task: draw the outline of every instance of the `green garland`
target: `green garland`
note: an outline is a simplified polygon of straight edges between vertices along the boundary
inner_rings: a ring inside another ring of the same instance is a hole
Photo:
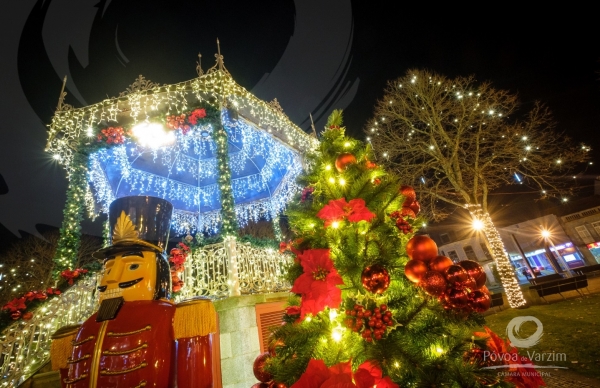
[[[236,236],[238,227],[234,207],[234,198],[231,183],[231,172],[229,164],[228,147],[228,139],[227,134],[220,120],[217,124],[213,132],[216,145],[216,157],[218,164],[218,184],[220,189],[222,228],[221,234],[224,236]]]
[[[60,237],[54,259],[53,277],[57,279],[62,271],[74,267],[76,263],[77,252],[80,246],[81,232],[81,223],[83,219],[83,212],[85,208],[85,194],[87,186],[87,164],[88,156],[84,154],[76,152],[74,154],[69,177],[69,186],[67,192],[67,197],[65,207],[63,211],[64,218],[60,231]]]

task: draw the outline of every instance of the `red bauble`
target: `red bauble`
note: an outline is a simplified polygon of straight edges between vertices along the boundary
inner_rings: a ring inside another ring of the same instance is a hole
[[[416,218],[416,213],[409,207],[402,207],[400,213],[402,217],[407,217]]]
[[[16,320],[18,320],[21,316],[22,315],[21,311],[17,311],[19,310],[12,312],[11,315],[11,319]]]
[[[469,302],[468,292],[464,289],[452,288],[446,292],[445,299],[448,304],[455,308],[462,308],[467,306]]]
[[[449,258],[445,256],[439,255],[441,256],[437,256],[429,262],[429,266],[430,270],[435,271],[439,271],[437,272],[443,273],[445,272],[447,268],[454,264],[452,260]]]
[[[271,381],[273,377],[272,375],[264,370],[265,363],[271,356],[269,352],[265,352],[257,356],[253,364],[253,372],[256,378],[260,381],[265,383]]]
[[[475,290],[469,294],[469,306],[475,311],[479,313],[483,313],[489,309],[491,305],[491,299],[490,295],[486,293],[479,290]]]
[[[479,291],[481,291],[489,295],[490,293],[489,288],[488,290],[487,286],[483,285],[485,286],[481,286],[483,287],[479,288]]]
[[[30,320],[33,316],[33,313],[31,312],[27,312],[22,315],[22,319],[26,320]]]
[[[438,255],[438,249],[436,244],[434,240],[427,236],[421,235],[417,235],[412,238],[407,242],[406,249],[407,255],[412,259],[421,260],[427,262],[434,258]]]
[[[478,289],[485,285],[487,278],[486,274],[482,266],[478,263],[474,261],[470,260],[466,260],[458,263],[475,281]]]
[[[446,290],[447,286],[446,280],[444,276],[438,272],[434,271],[427,271],[423,276],[419,284],[428,294],[434,296],[438,296],[442,294]]]
[[[409,205],[409,206],[413,211],[415,214],[416,216],[420,211],[420,204],[416,200]]]
[[[284,383],[272,381],[273,382],[269,383],[268,388],[287,388],[287,385]]]
[[[405,185],[402,185],[400,189],[400,194],[402,194],[405,198],[405,200],[403,206],[409,206],[412,202],[416,201],[416,193],[413,187]]]
[[[361,275],[362,284],[365,289],[372,293],[380,294],[384,292],[389,286],[390,280],[390,276],[386,268],[379,264],[375,264],[364,269]]]
[[[471,276],[467,276],[469,277],[464,281],[460,282],[456,282],[454,285],[455,288],[465,289],[468,292],[474,291],[478,289],[476,282]]]
[[[447,268],[445,273],[447,281],[451,285],[458,283],[463,282],[467,280],[469,276],[467,272],[459,265],[452,265]]]
[[[413,260],[409,260],[405,267],[405,274],[408,279],[413,282],[416,283],[420,282],[425,273],[428,271],[428,267],[423,261],[417,260],[411,259]]]
[[[353,164],[357,162],[356,157],[352,154],[348,153],[345,153],[341,154],[337,157],[335,162],[335,166],[338,172],[342,172],[346,169],[349,164]]]

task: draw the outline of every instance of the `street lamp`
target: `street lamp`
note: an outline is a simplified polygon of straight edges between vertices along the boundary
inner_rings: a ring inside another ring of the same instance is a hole
[[[559,261],[562,266],[564,267],[565,271],[564,271],[567,276],[568,277],[572,277],[573,275],[567,263],[557,249],[553,243],[551,237],[551,233],[550,231],[546,229],[542,229],[541,234],[541,235],[551,246],[554,250]]]

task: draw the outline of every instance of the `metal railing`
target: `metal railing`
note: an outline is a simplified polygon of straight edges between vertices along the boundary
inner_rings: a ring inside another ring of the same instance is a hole
[[[271,248],[258,248],[246,243],[239,243],[233,238],[226,238],[224,242],[207,246],[194,250],[187,260],[183,277],[185,284],[177,299],[183,299],[195,296],[208,296],[216,299],[245,294],[268,293],[290,290],[291,285],[281,278],[286,268],[291,262],[291,258]],[[0,334],[0,387],[17,387],[31,376],[50,359],[50,336],[62,327],[84,321],[97,309],[98,297],[96,287],[99,276],[92,276],[79,282],[58,297],[48,301],[34,312],[33,318],[27,321],[19,319]]]

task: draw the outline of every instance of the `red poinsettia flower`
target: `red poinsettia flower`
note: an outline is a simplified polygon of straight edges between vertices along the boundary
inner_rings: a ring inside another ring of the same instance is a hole
[[[50,288],[47,288],[46,292],[48,295],[52,295],[52,294],[56,295],[60,295],[61,293],[62,292],[58,289],[53,289],[52,287],[48,287]]]
[[[301,375],[300,379],[293,384],[290,388],[312,388],[319,387],[330,377],[330,372],[323,360],[319,360],[311,359],[308,364],[306,371]]]
[[[329,254],[329,249],[308,249],[297,255],[304,272],[301,276],[297,278],[291,290],[293,292],[301,295],[302,299],[301,304],[301,320],[308,313],[315,315],[323,310],[327,305],[331,308],[337,308],[341,302],[341,291],[337,286],[343,284],[343,280],[335,268]]]
[[[374,213],[370,212],[366,205],[364,200],[360,198],[354,199],[347,202],[344,197],[336,200],[330,200],[328,204],[323,207],[317,214],[317,216],[325,221],[325,227],[329,226],[332,222],[346,219],[351,222],[367,221],[369,222],[375,217]]]
[[[289,388],[371,388],[375,387],[380,388],[400,388],[397,384],[393,383],[389,377],[382,378],[382,370],[375,364],[368,361],[360,365],[356,373],[352,372],[350,361],[337,364],[328,369],[323,361],[311,359],[306,370],[301,376],[299,380]]]
[[[297,315],[298,315],[301,313],[300,308],[299,306],[289,306],[287,307],[286,308],[286,314],[290,316]]]
[[[30,291],[26,293],[22,296],[28,301],[31,301],[35,299],[35,293],[34,291]]]
[[[206,117],[206,111],[203,107],[199,109],[195,109],[195,110],[191,112],[187,119],[190,124],[195,125],[197,124],[198,120],[203,118]]]
[[[62,271],[59,275],[66,280],[67,280],[69,285],[73,285],[74,281],[74,279],[80,276],[80,274],[79,270],[76,270],[72,271],[69,269]]]
[[[24,310],[27,308],[25,304],[26,298],[24,297],[20,297],[22,298],[16,298],[10,301],[2,307],[3,310],[7,310],[12,313],[13,312],[20,310]]]
[[[181,242],[177,244],[181,250],[186,253],[189,253],[191,249],[189,249],[191,248],[182,242]]]
[[[186,254],[181,250],[177,248],[173,248],[170,252],[170,254],[169,261],[175,265],[177,265],[185,263],[186,259]]]

